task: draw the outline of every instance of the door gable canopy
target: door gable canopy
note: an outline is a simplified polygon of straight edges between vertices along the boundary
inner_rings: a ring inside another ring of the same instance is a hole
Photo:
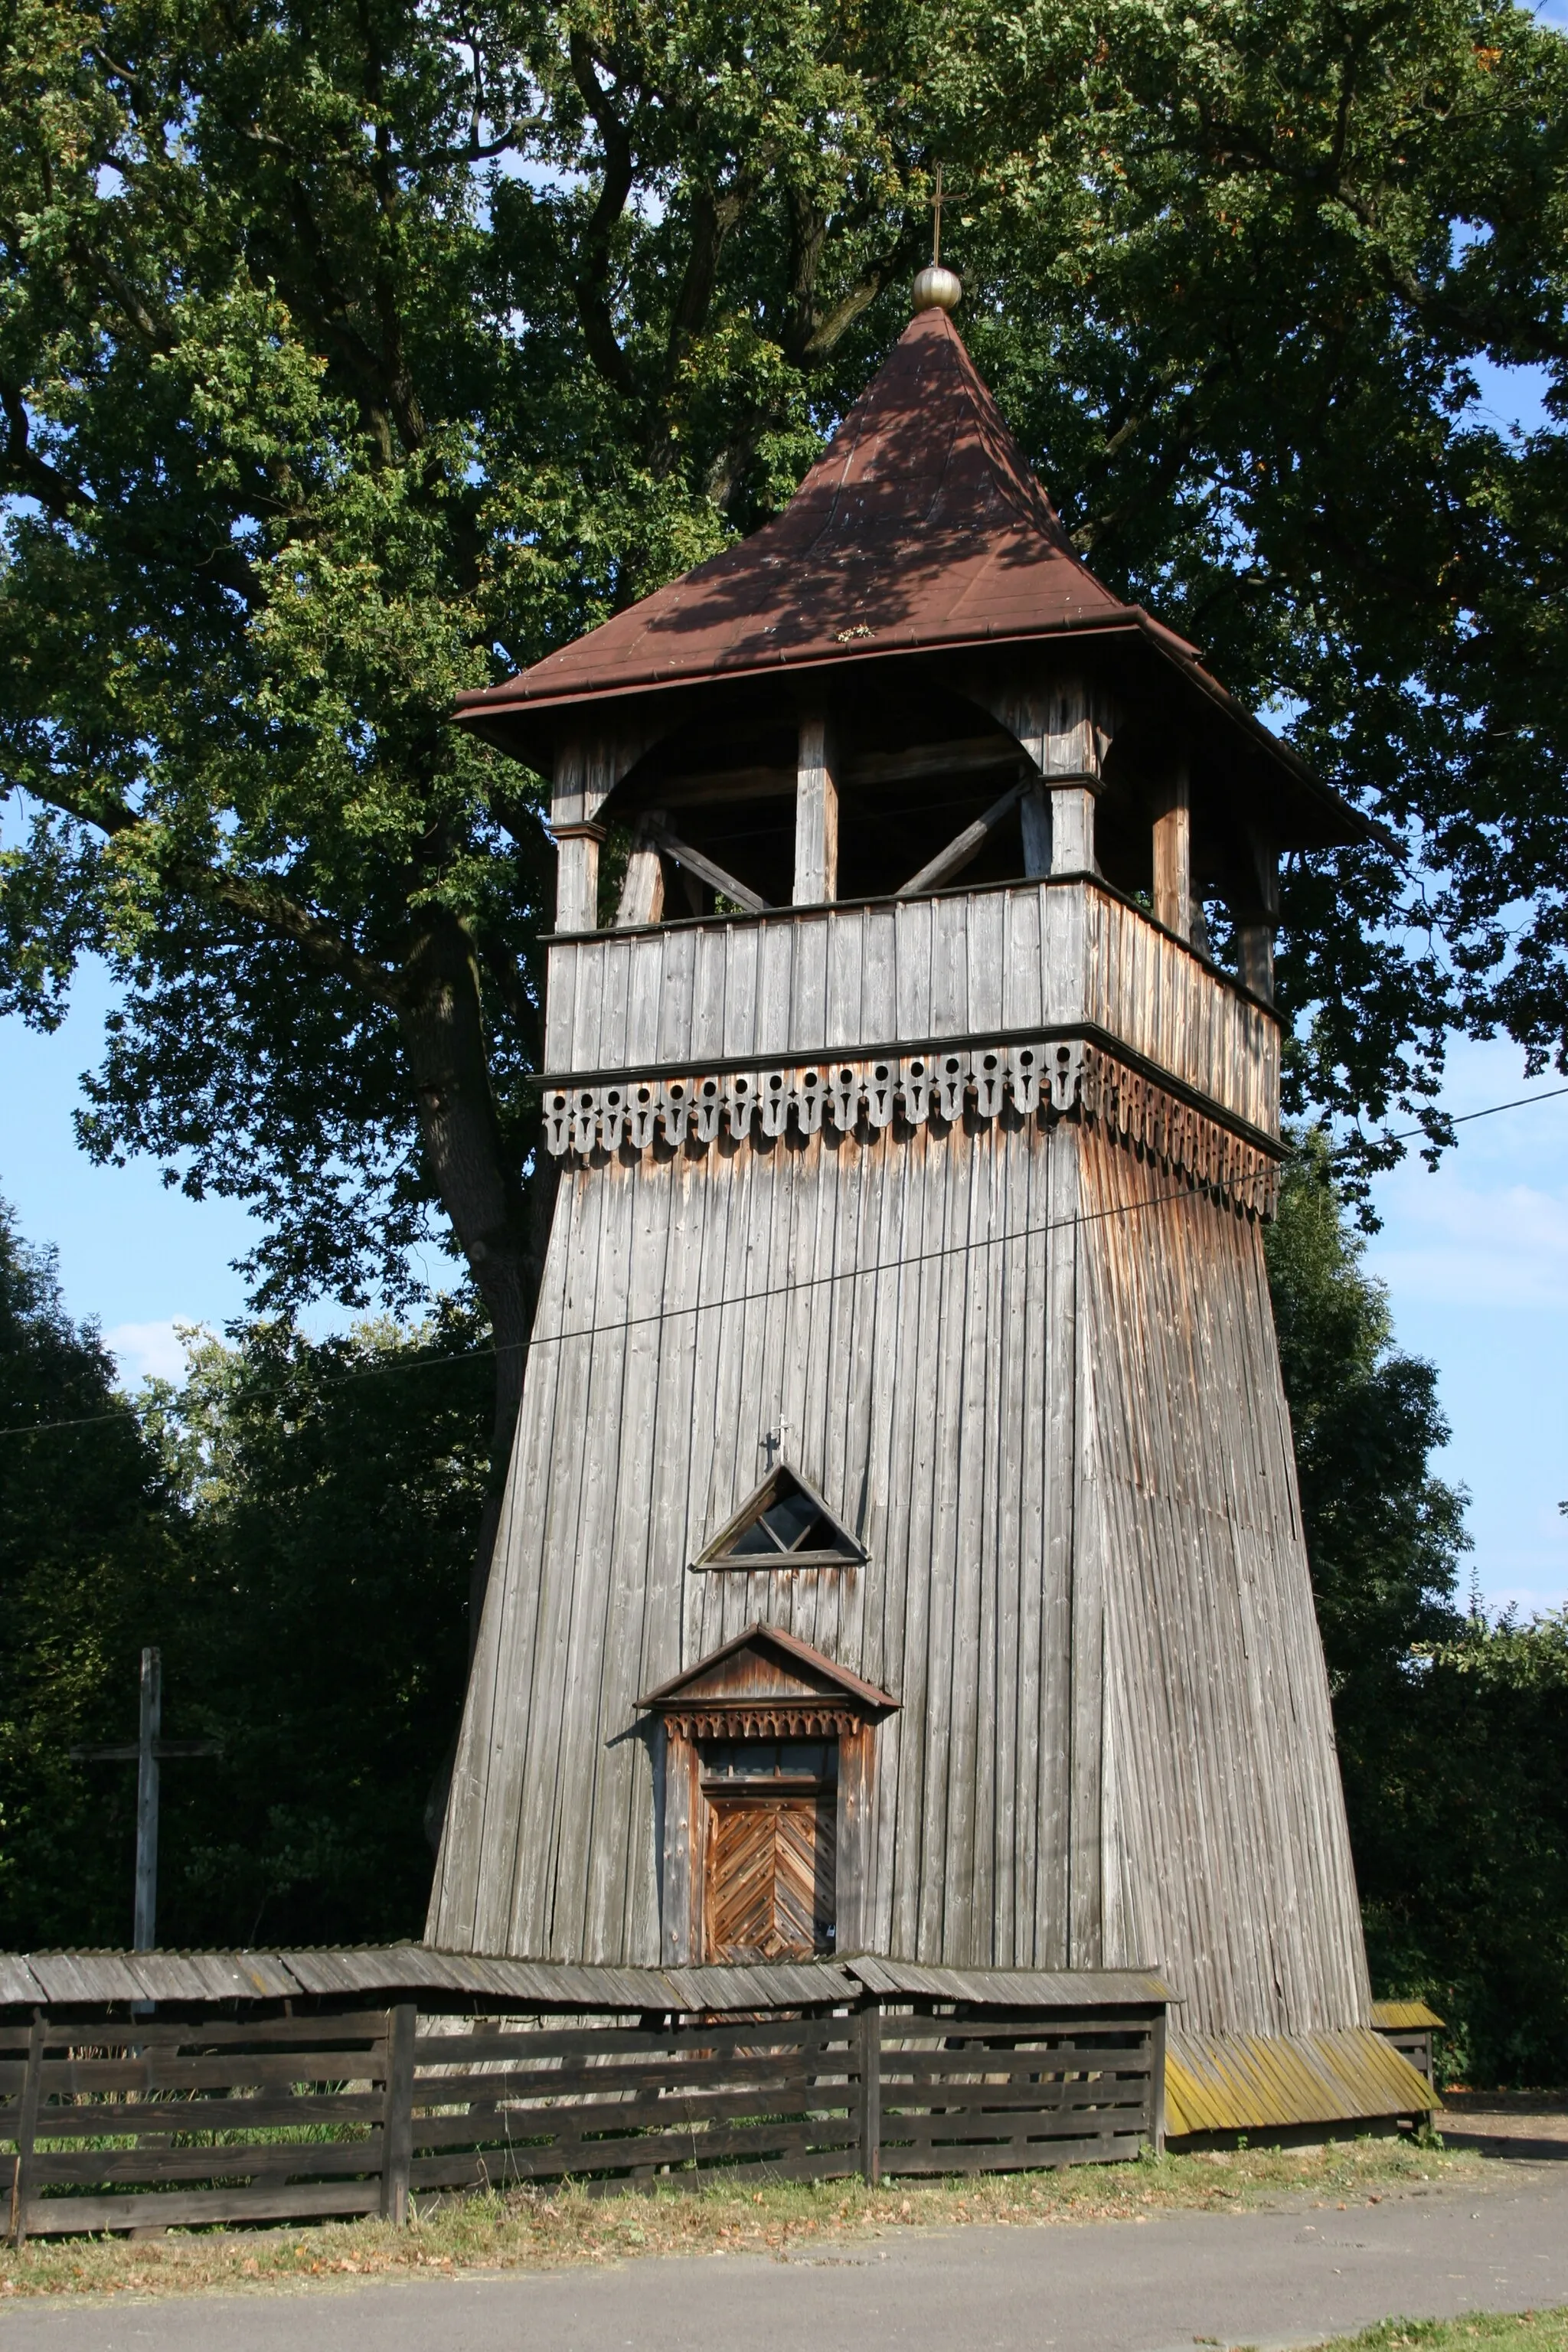
[[[899,1701],[794,1637],[759,1622],[677,1676],[645,1696],[638,1704],[663,1717],[668,1727],[689,1738],[806,1738],[849,1734],[897,1709]]]

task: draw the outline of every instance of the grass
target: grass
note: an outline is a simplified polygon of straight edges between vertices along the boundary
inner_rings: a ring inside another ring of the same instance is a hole
[[[1568,2352],[1568,2310],[1560,2309],[1510,2315],[1477,2314],[1451,2321],[1388,2320],[1357,2336],[1337,2338],[1319,2348],[1321,2352],[1479,2352],[1481,2346],[1495,2347],[1495,2352]]]
[[[899,2230],[975,2223],[1030,2226],[1078,2221],[1137,2221],[1163,2210],[1256,2209],[1282,2203],[1350,2206],[1479,2176],[1480,2159],[1433,2147],[1367,2138],[1325,2147],[1146,2158],[1121,2165],[926,2182],[780,2184],[740,2173],[704,2189],[596,2197],[581,2189],[526,2189],[457,2200],[420,2215],[405,2231],[375,2221],[256,2231],[170,2231],[156,2239],[34,2240],[20,2252],[0,2247],[0,2295],[142,2294],[284,2288],[350,2278],[437,2275],[602,2264],[646,2255],[734,2252],[776,2256]],[[1420,2334],[1378,2339],[1376,2352],[1428,2341]],[[1561,2334],[1549,2339],[1552,2352],[1568,2352]]]

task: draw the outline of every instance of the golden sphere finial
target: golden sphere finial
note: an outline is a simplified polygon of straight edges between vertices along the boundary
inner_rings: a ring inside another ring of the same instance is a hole
[[[956,274],[940,264],[931,264],[918,274],[913,284],[913,306],[916,312],[937,307],[951,313],[962,299],[962,281]]]

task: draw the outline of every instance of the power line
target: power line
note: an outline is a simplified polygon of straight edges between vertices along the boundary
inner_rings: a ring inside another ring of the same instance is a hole
[[[319,1389],[466,1362],[479,1362],[539,1346],[559,1345],[725,1307],[758,1303],[838,1283],[893,1272],[955,1255],[1016,1244],[1058,1231],[1142,1211],[1190,1196],[1196,1186],[1186,1183],[1168,1192],[1017,1229],[1011,1233],[969,1239],[902,1256],[790,1281],[762,1289],[696,1300],[690,1304],[552,1333],[534,1333],[529,1339],[371,1366],[328,1377],[314,1384]],[[112,1412],[0,1428],[0,1438],[26,1436],[144,1419],[162,1408],[154,1404],[139,1405],[128,1400]],[[1568,1085],[1452,1117],[1450,1124],[1458,1125],[1568,1094]],[[1392,1143],[1426,1135],[1427,1129],[1419,1128],[1374,1139]]]
[[[970,1239],[901,1256],[839,1269],[827,1274],[795,1279],[762,1289],[725,1295],[552,1333],[533,1333],[528,1341],[503,1343],[405,1362],[365,1367],[354,1372],[331,1376],[315,1385],[323,1388],[440,1365],[488,1360],[535,1347],[559,1345],[733,1306],[757,1303],[848,1280],[893,1272],[940,1258],[997,1246],[1006,1246],[1057,1231],[1146,1209],[1191,1195],[1196,1185],[1184,1184],[1170,1192],[1135,1202],[1021,1227],[1011,1233]],[[0,1437],[27,1435],[142,1418],[160,1409],[157,1405],[137,1405],[128,1401],[116,1412],[68,1420],[0,1428]]]
[[[1529,1097],[1516,1098],[1468,1113],[1448,1116],[1447,1123],[1455,1126],[1495,1115],[1503,1111],[1568,1095],[1568,1086],[1541,1091]],[[1393,1142],[1427,1136],[1428,1130],[1424,1128],[1418,1128],[1371,1139],[1384,1142]]]

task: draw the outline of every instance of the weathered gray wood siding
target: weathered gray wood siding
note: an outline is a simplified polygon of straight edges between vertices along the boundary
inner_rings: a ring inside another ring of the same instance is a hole
[[[854,1915],[869,1948],[913,1962],[1051,1969],[1157,1965],[1185,1995],[1191,2032],[1306,2032],[1366,2021],[1365,1969],[1258,1225],[1084,1114],[1023,1116],[1009,1104],[989,1119],[737,1138],[573,1158],[564,1170],[429,1920],[437,1943],[538,1958],[656,1964],[672,1950],[660,1912],[661,1841],[679,1831],[679,1791],[666,1807],[659,1735],[635,1701],[760,1618],[794,1633],[902,1702],[876,1733],[870,1874]],[[559,942],[552,948],[547,1059],[553,1073],[679,1073],[1043,1033],[1111,1040],[1230,1118],[1277,1132],[1278,1027],[1265,1011],[1110,890],[1074,877],[893,904],[847,906]],[[689,1565],[761,1481],[779,1446],[867,1549],[861,1567],[750,1575]]]
[[[1257,1227],[1079,1121],[1004,1118],[964,1128],[748,1140],[565,1170],[430,1917],[437,1943],[547,1958],[656,1963],[660,1959],[658,1747],[634,1701],[759,1617],[791,1631],[903,1702],[878,1732],[869,1946],[911,1961],[1013,1968],[1155,1964],[1188,1996],[1194,2030],[1306,2030],[1363,2021],[1364,1970]],[[688,1565],[762,1478],[781,1429],[784,1453],[868,1549],[862,1568],[764,1575],[691,1571]]]
[[[432,1913],[432,1937],[448,1946],[607,1960],[659,1958],[657,1750],[634,1699],[760,1617],[782,1626],[900,1696],[902,1710],[878,1732],[875,1947],[911,1958],[1067,1966],[1062,1896],[1068,1827],[1054,1766],[1067,1698],[1068,1507],[1047,1489],[1051,1346],[1071,1344],[1072,1229],[1045,1230],[1072,1202],[1073,1131],[994,1124],[973,1135],[788,1139],[565,1172],[528,1375],[495,1573],[482,1626]],[[781,1427],[784,1452],[868,1549],[864,1567],[752,1576],[688,1566],[761,1480]]]
[[[1156,1951],[1184,1995],[1183,2032],[1290,2033],[1371,2023],[1370,1991],[1321,1649],[1313,1606],[1259,1226],[1172,1183],[1168,1172],[1121,1148],[1091,1121],[1083,1129],[1080,1318],[1085,1335],[1079,1572],[1093,1580],[1104,1616],[1104,1958]]]
[[[1103,1033],[1237,1118],[1278,1133],[1279,1027],[1273,1017],[1102,884],[1069,877],[931,898],[813,908],[556,941],[550,950],[545,1065],[551,1074],[668,1070],[775,1061],[1053,1030]]]

